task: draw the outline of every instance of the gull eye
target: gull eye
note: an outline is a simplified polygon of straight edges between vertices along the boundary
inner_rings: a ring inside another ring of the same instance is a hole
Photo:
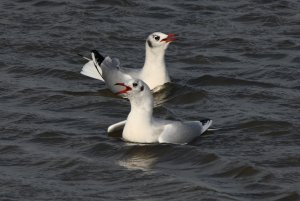
[[[133,87],[137,87],[138,84],[137,83],[133,83]]]
[[[144,90],[144,86],[141,86],[140,90],[143,91]]]
[[[154,39],[157,41],[161,40],[160,39],[160,37],[156,35],[154,35]]]

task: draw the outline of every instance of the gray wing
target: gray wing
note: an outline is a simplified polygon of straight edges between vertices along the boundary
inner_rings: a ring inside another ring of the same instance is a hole
[[[108,88],[114,93],[116,93],[123,89],[123,87],[118,85],[114,85],[117,83],[124,83],[134,78],[132,76],[128,74],[123,72],[121,66],[120,68],[120,63],[118,59],[111,59],[110,57],[106,57],[104,61],[102,62],[100,66],[102,70],[102,76],[105,81],[107,88]]]
[[[170,123],[165,125],[163,131],[160,136],[159,138],[159,142],[162,143],[184,144],[188,143],[195,139],[195,138],[199,136],[207,130],[212,123],[211,119],[206,121],[204,122],[197,121],[181,122],[178,121]]]
[[[131,68],[120,67],[120,71],[133,77],[134,78],[136,78],[141,79],[139,78],[140,76],[141,69],[137,69]]]

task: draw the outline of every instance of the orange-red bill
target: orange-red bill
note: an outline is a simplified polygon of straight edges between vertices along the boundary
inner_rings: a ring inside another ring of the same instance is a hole
[[[118,95],[126,93],[131,90],[132,90],[132,88],[128,86],[123,83],[117,83],[114,85],[124,86],[125,88],[125,89],[120,91],[116,93]]]
[[[174,34],[168,34],[166,38],[162,39],[161,42],[172,42],[178,39],[175,37],[178,35]]]

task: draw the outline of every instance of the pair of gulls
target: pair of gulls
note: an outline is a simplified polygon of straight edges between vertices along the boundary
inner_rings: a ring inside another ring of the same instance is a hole
[[[167,71],[164,58],[166,49],[170,43],[176,39],[174,34],[166,34],[159,32],[155,32],[148,36],[146,40],[146,53],[144,66],[140,69],[131,69],[121,67],[118,59],[112,59],[109,57],[104,57],[95,50],[91,52],[92,59],[83,57],[89,61],[82,67],[82,74],[105,82],[106,86],[114,93],[129,99],[131,106],[131,110],[126,120],[120,122],[109,126],[108,133],[119,131],[123,130],[122,136],[124,140],[136,143],[162,143],[185,144],[190,142],[203,133],[209,128],[212,123],[209,119],[198,121],[175,121],[159,119],[153,117],[153,111],[154,103],[152,91],[157,89],[164,84],[170,82],[170,78]]]

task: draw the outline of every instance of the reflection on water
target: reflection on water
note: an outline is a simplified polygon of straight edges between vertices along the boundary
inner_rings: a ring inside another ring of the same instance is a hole
[[[154,103],[155,101],[154,107],[159,107],[164,105],[164,103],[181,104],[189,104],[198,102],[202,99],[206,97],[206,92],[201,90],[197,90],[193,88],[179,84],[180,83],[167,83],[161,87],[159,91],[155,90],[153,95],[154,97]]]
[[[155,165],[158,160],[164,157],[164,153],[166,153],[166,152],[162,150],[167,149],[167,146],[162,145],[140,144],[134,144],[128,143],[127,145],[128,149],[120,158],[118,161],[118,164],[129,169],[140,169],[146,171],[152,169]]]
[[[154,99],[154,107],[158,107],[162,105],[169,100],[173,98],[171,94],[173,94],[172,91],[175,90],[174,84],[170,83],[167,83],[163,85],[155,88],[152,90]]]

